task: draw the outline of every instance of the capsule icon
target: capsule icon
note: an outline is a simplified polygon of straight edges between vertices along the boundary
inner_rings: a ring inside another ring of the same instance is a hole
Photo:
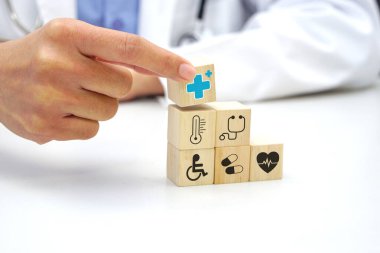
[[[226,167],[225,172],[225,173],[230,175],[233,174],[238,174],[242,172],[243,172],[244,168],[240,165],[233,165],[234,162],[238,160],[238,158],[237,154],[232,154],[228,156],[221,161],[221,165],[224,167]]]
[[[226,168],[225,170],[226,174],[230,174],[228,175],[234,174],[238,174],[242,172],[243,172],[243,167],[241,165],[237,165],[235,166],[231,166]]]

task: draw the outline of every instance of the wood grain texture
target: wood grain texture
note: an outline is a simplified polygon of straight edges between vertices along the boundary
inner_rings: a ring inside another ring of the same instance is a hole
[[[214,180],[214,149],[186,150],[179,150],[169,143],[168,142],[167,155],[167,177],[174,183],[178,186],[189,186],[204,185],[213,184]],[[193,172],[192,169],[193,162],[196,155],[199,155],[199,160],[195,159],[195,164],[200,167],[196,167],[196,169],[201,170],[208,175],[206,175],[201,172]]]
[[[216,113],[213,109],[203,105],[199,105],[182,108],[176,105],[169,105],[168,110],[168,141],[178,149],[182,150],[189,149],[197,149],[214,148],[215,142],[215,125]]]
[[[251,145],[251,153],[250,176],[250,181],[274,180],[281,179],[283,174],[283,144],[271,144],[269,145]]]
[[[196,99],[193,92],[187,92],[187,85],[193,82],[177,82],[173,80],[168,79],[168,97],[175,103],[179,106],[183,107],[206,103],[207,102],[211,102],[216,100],[215,81],[215,75],[214,64],[206,65],[196,67],[197,75],[202,75],[203,81],[209,81],[211,85],[210,89],[204,91],[204,98]],[[212,74],[209,78],[206,74],[209,70]]]
[[[234,183],[247,182],[249,181],[250,163],[250,146],[238,146],[236,147],[220,147],[215,149],[215,177],[214,182],[215,184]]]
[[[211,103],[207,103],[207,105],[216,110],[216,119],[215,142],[215,147],[237,146],[241,146],[250,145],[251,111],[250,107],[244,105],[238,102],[215,102]]]

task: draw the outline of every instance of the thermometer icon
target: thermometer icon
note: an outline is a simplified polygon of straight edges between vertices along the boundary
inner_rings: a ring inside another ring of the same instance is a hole
[[[190,142],[194,144],[199,144],[201,141],[203,132],[205,129],[204,127],[206,123],[204,119],[201,119],[198,115],[194,115],[192,119],[192,134],[190,137]]]

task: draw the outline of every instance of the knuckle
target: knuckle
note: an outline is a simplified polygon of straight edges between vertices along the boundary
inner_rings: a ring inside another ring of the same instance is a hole
[[[126,34],[124,37],[122,45],[122,52],[124,57],[133,60],[138,59],[141,49],[143,43],[143,39],[140,37],[136,35],[130,34]]]
[[[34,142],[40,145],[42,145],[46,144],[52,140],[47,138],[45,138],[37,137],[33,139]]]
[[[159,66],[160,66],[160,69],[161,73],[166,73],[170,72],[171,68],[172,70],[174,65],[173,59],[170,55],[167,55],[163,56],[161,63]]]
[[[48,22],[44,27],[44,31],[46,35],[50,38],[54,40],[57,39],[68,38],[69,35],[70,37],[73,31],[73,24],[72,20],[63,18],[59,18]]]
[[[31,65],[31,72],[35,80],[40,81],[47,80],[52,77],[56,78],[55,73],[61,69],[61,67],[56,57],[54,57],[54,53],[50,52],[50,50],[45,48],[44,46],[41,46],[35,53],[32,60]]]

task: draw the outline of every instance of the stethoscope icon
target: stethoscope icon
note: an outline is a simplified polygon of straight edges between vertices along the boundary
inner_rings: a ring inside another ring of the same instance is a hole
[[[226,135],[229,140],[236,140],[237,138],[237,134],[244,131],[245,129],[245,122],[246,120],[244,116],[243,115],[239,115],[238,119],[236,119],[242,121],[238,124],[232,125],[231,121],[235,120],[236,116],[234,115],[228,118],[228,128],[227,126],[228,132],[222,133],[219,137],[219,138],[222,142],[224,139],[225,141]]]

